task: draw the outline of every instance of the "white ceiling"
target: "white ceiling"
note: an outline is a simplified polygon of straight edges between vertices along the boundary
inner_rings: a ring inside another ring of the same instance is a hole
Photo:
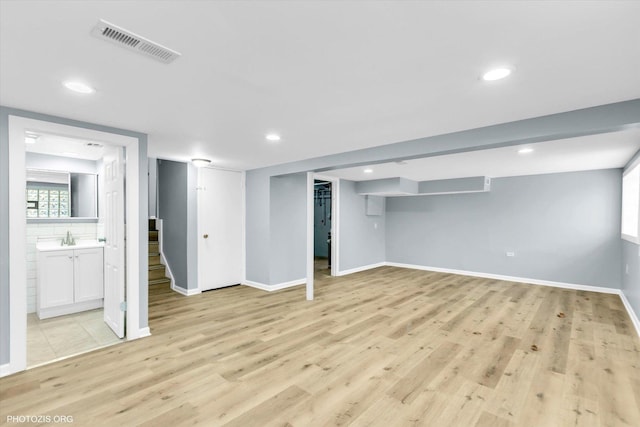
[[[625,1],[508,2],[502,1],[135,1],[0,1],[0,104],[8,106],[149,133],[149,155],[180,160],[207,156],[217,165],[242,169],[258,167],[626,100],[640,97],[640,25],[640,2]],[[168,66],[93,37],[89,33],[100,17],[182,53],[181,57]],[[488,83],[477,78],[490,67],[506,64],[517,69],[509,79]],[[74,94],[61,87],[63,79],[81,78],[98,89],[92,96]],[[283,141],[268,144],[263,137],[268,132],[280,132]]]
[[[640,148],[640,128],[627,131],[544,142],[526,146],[515,146],[403,161],[404,165],[395,162],[327,171],[321,174],[356,181],[360,181],[396,177],[402,177],[417,181],[423,181],[476,176],[500,177],[614,168],[623,167]],[[518,150],[526,147],[535,149],[530,154],[519,154]],[[364,169],[371,169],[372,173],[365,173]]]

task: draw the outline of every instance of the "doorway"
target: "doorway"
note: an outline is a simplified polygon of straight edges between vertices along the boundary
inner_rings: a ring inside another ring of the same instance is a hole
[[[124,335],[124,318],[119,306],[124,299],[124,276],[117,271],[124,271],[124,242],[124,177],[122,173],[111,173],[106,177],[105,171],[123,170],[113,164],[121,164],[123,148],[49,133],[30,131],[25,139],[27,246],[27,369],[120,342]]]
[[[127,247],[121,244],[123,281],[122,295],[126,291],[129,307],[126,313],[127,322],[126,329],[128,340],[148,335],[148,331],[140,331],[138,327],[139,323],[139,243],[138,228],[139,208],[138,138],[23,117],[9,116],[9,140],[10,176],[16,178],[10,182],[9,197],[11,202],[9,210],[10,232],[10,254],[27,253],[27,225],[25,220],[26,164],[25,137],[36,134],[49,134],[74,139],[97,142],[115,147],[126,148],[126,167],[123,163],[119,168],[127,173],[128,179],[120,194],[127,202],[127,211],[123,211],[119,222],[122,226],[124,242],[124,227],[125,217],[129,226],[126,231]],[[10,285],[11,302],[9,315],[11,323],[9,365],[3,375],[21,371],[27,368],[27,304],[28,298],[27,285],[29,276],[27,268],[37,264],[34,258],[27,261],[27,257],[11,256]],[[83,315],[90,316],[104,317],[103,313],[90,313],[96,299],[95,294],[87,294],[79,293],[77,303],[85,308]],[[49,231],[53,235],[61,229],[69,227],[78,222],[71,219],[50,227]],[[63,317],[71,313],[58,311],[58,307],[50,307],[50,317]],[[67,255],[75,258],[75,249],[66,249]],[[94,268],[80,269],[78,274],[83,275]],[[82,320],[67,318],[66,323],[82,322]],[[68,274],[75,274],[72,267],[63,269]],[[122,311],[120,324],[124,327],[125,312]],[[90,235],[93,226],[85,227]],[[120,310],[124,310],[125,306],[118,301]],[[125,274],[124,265],[125,258],[128,266]],[[88,255],[79,252],[78,257]],[[124,279],[126,273],[126,285]]]
[[[331,254],[332,250],[331,246],[332,234],[332,182],[316,179],[314,181],[314,276],[315,280],[319,280],[331,276]]]
[[[307,282],[312,285],[307,288],[308,299],[313,299],[313,284],[314,278],[321,279],[339,275],[339,199],[340,187],[338,178],[309,172],[307,179],[308,186],[307,199],[308,212],[307,219]]]

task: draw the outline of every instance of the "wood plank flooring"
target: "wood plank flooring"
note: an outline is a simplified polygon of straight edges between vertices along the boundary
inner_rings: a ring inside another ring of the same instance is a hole
[[[118,345],[0,379],[0,424],[8,424],[7,415],[72,415],[75,425],[214,426],[459,426],[493,427],[508,426],[640,426],[640,341],[618,296],[389,267],[384,267],[339,278],[317,275],[315,302],[306,302],[304,286],[268,293],[241,285],[186,298],[163,287],[151,287],[149,299],[151,337]]]

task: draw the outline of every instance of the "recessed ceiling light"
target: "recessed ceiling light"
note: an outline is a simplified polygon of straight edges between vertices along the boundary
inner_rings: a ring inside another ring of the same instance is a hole
[[[373,173],[373,169],[369,168],[366,169],[365,168],[363,172],[366,173]]]
[[[508,68],[498,68],[490,70],[482,75],[482,79],[486,81],[493,81],[502,79],[508,76],[512,73],[512,70]]]
[[[524,147],[526,148],[519,149],[518,152],[520,154],[528,154],[533,152],[534,150],[535,149],[528,147]]]
[[[267,140],[275,142],[276,141],[280,141],[281,139],[281,137],[277,134],[267,134],[266,137]]]
[[[199,167],[203,167],[209,165],[211,162],[211,160],[207,159],[199,158],[195,158],[190,161],[192,162],[194,166]]]
[[[66,88],[72,91],[83,94],[90,94],[95,92],[94,88],[82,82],[76,81],[65,81],[63,84]]]

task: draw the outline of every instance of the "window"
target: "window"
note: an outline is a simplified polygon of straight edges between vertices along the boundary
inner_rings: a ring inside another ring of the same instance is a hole
[[[622,238],[635,243],[640,244],[640,238],[639,234],[640,224],[640,162],[635,165],[624,172],[623,179],[622,204],[622,222],[621,230]]]
[[[59,185],[47,183],[43,183],[29,182],[26,190],[27,212],[27,218],[64,218],[69,217],[69,194],[68,187],[64,185]]]

